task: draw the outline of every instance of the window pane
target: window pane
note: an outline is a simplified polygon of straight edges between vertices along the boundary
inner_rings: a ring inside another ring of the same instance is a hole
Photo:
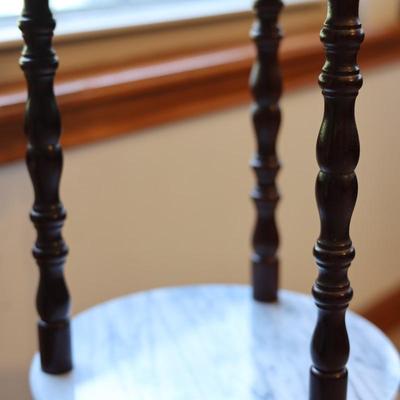
[[[50,3],[52,10],[57,12],[62,11],[82,10],[89,9],[98,9],[110,7],[140,5],[149,4],[156,5],[161,5],[164,3],[171,4],[171,0],[97,0],[50,0]],[[20,14],[23,7],[23,0],[0,0],[0,17],[8,17],[17,16]],[[188,3],[188,0],[174,0],[173,4]],[[242,1],[246,4],[246,0]],[[198,0],[200,4],[201,0]]]
[[[166,9],[166,7],[181,8],[182,5],[185,8],[207,9],[211,6],[212,10],[226,10],[229,12],[235,9],[243,10],[243,8],[250,9],[253,0],[50,0],[51,7],[54,12],[88,10],[98,10],[110,8],[117,9],[128,9],[132,10],[132,6],[141,6],[137,10],[151,7],[151,9]],[[23,0],[0,0],[0,18],[11,17],[15,17],[19,16],[23,7]],[[322,0],[284,0],[286,4],[317,2]]]
[[[163,1],[157,0],[50,0],[50,3],[52,10],[57,12],[62,11],[66,11],[90,9],[98,9],[119,6],[126,6],[144,3],[158,3]],[[23,0],[14,0],[10,1],[0,1],[0,17],[6,17],[17,16],[20,14],[23,7]],[[174,0],[178,2],[183,0]]]
[[[17,15],[20,11],[22,8],[22,0],[14,0],[16,1],[2,2],[0,4],[0,17],[13,16]]]
[[[49,0],[52,9],[55,13],[57,21],[57,35],[65,35],[89,32],[104,31],[116,29],[144,26],[218,16],[223,15],[246,13],[251,12],[251,6],[254,0]],[[23,0],[0,0],[0,43],[19,41],[21,37],[15,21],[21,13],[23,6]],[[284,0],[285,4],[308,3],[321,3],[323,0]]]

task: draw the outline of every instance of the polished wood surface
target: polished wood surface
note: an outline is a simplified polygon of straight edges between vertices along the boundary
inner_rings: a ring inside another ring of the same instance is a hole
[[[399,324],[400,296],[400,284],[392,290],[388,291],[376,301],[364,308],[361,312],[363,316],[378,327],[385,332],[388,332],[397,327]]]
[[[266,304],[252,301],[252,288],[245,286],[202,286],[162,289],[124,297],[95,307],[77,316],[72,322],[73,330],[75,367],[72,373],[61,376],[50,376],[41,372],[37,356],[33,362],[30,377],[34,400],[137,400],[205,400],[306,400],[308,391],[309,342],[317,314],[311,297],[284,291],[280,291],[278,303]],[[354,345],[349,364],[349,400],[393,400],[398,384],[400,369],[397,351],[379,330],[362,318],[350,312],[347,314],[350,337]]]
[[[58,77],[55,88],[63,118],[63,133],[62,142],[65,147],[78,146],[134,132],[142,132],[146,128],[235,106],[248,103],[250,99],[247,81],[251,65],[254,59],[254,50],[252,45],[245,46],[241,45],[197,54],[179,56],[168,60],[159,60],[149,64],[135,65],[123,65],[120,69],[88,71],[80,75],[63,75]],[[281,62],[285,92],[310,84],[314,84],[323,61],[320,44],[315,33],[285,38],[281,46]],[[23,158],[25,145],[21,132],[21,122],[26,94],[20,86],[0,87],[0,164]],[[400,27],[396,26],[385,30],[369,33],[360,55],[363,68],[394,62],[400,58]]]
[[[316,195],[321,223],[320,235],[314,247],[314,253],[319,271],[318,277],[313,287],[313,293],[318,309],[318,319],[312,342],[312,355],[313,365],[311,369],[310,392],[310,400],[346,400],[348,370],[346,366],[349,355],[349,343],[345,320],[346,310],[353,294],[348,277],[347,272],[355,253],[349,234],[350,223],[358,192],[357,178],[354,171],[358,163],[360,150],[358,134],[354,115],[355,101],[362,84],[362,78],[357,62],[357,54],[364,36],[358,15],[359,0],[328,0],[328,15],[321,33],[321,38],[326,50],[326,59],[319,81],[325,101],[324,116],[317,143],[317,157],[320,168],[316,183]]]
[[[58,65],[58,61],[51,44],[55,25],[47,1],[25,0],[23,12],[19,25],[24,37],[25,44],[20,61],[28,86],[28,95],[25,118],[25,132],[28,140],[27,165],[33,185],[35,198],[31,214],[31,219],[37,231],[37,238],[32,251],[39,268],[40,276],[36,304],[40,319],[38,324],[41,365],[45,372],[56,374],[71,370],[71,347],[69,317],[69,296],[63,274],[63,269],[68,250],[61,233],[66,214],[59,197],[59,185],[62,168],[62,150],[59,143],[61,128],[60,118],[53,90],[54,75]]]
[[[277,254],[279,243],[279,237],[275,213],[279,197],[276,180],[280,165],[276,150],[276,143],[281,121],[281,111],[279,105],[279,101],[282,91],[282,79],[278,57],[279,45],[282,36],[278,21],[283,4],[281,0],[256,0],[254,6],[257,18],[252,28],[251,35],[257,47],[257,56],[250,75],[250,85],[254,100],[252,107],[252,116],[256,137],[256,151],[251,162],[257,181],[252,196],[256,210],[256,222],[253,234],[252,277],[254,299],[261,301],[277,301],[279,265]]]

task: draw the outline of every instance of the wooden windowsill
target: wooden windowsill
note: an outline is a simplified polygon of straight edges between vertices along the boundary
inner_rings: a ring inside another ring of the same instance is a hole
[[[200,51],[194,54],[183,54],[160,59],[156,62],[90,70],[78,74],[74,73],[60,74],[57,79],[56,92],[63,117],[64,131],[62,141],[64,146],[74,146],[133,132],[159,124],[249,102],[250,98],[247,82],[251,65],[254,59],[254,46],[249,44],[216,48],[209,52]],[[323,61],[323,50],[318,38],[318,31],[306,34],[291,36],[282,42],[281,59],[286,91],[311,82],[315,83]],[[23,157],[25,150],[25,139],[22,133],[23,110],[26,94],[21,84],[2,86],[0,93],[0,164]],[[383,32],[369,33],[361,51],[360,62],[362,68],[390,61],[400,56],[400,27],[396,26]]]

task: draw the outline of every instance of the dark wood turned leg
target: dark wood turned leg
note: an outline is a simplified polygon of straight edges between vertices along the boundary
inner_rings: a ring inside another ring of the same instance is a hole
[[[319,81],[325,101],[325,112],[317,144],[317,157],[320,168],[316,183],[316,195],[321,223],[320,235],[314,247],[314,253],[319,272],[317,279],[313,287],[313,295],[318,308],[318,318],[312,341],[312,355],[313,365],[311,369],[310,400],[345,400],[347,389],[347,371],[346,366],[349,355],[349,343],[345,321],[346,310],[352,297],[352,291],[347,273],[355,252],[349,234],[350,223],[356,201],[358,187],[355,171],[359,158],[359,141],[354,112],[356,98],[362,85],[362,78],[357,62],[357,54],[364,35],[358,15],[359,0],[328,0],[328,15],[321,33],[321,38],[326,50],[326,59]]]
[[[42,368],[46,372],[52,374],[59,374],[70,371],[72,367],[71,350],[71,343],[70,324],[68,320],[57,323],[49,324],[43,321],[38,321],[39,344]]]
[[[63,161],[62,150],[59,143],[61,128],[60,117],[53,89],[55,72],[58,66],[58,60],[52,48],[52,40],[55,23],[49,8],[48,0],[25,0],[23,13],[19,25],[24,37],[25,45],[19,62],[26,78],[28,89],[28,97],[25,116],[25,133],[28,139],[27,164],[34,190],[34,203],[30,216],[37,232],[37,238],[32,252],[39,268],[40,276],[36,304],[40,318],[39,327],[39,341],[42,369],[50,374],[60,374],[72,369],[69,316],[70,302],[69,295],[64,278],[63,270],[68,250],[61,233],[66,214],[59,197],[59,187]]]
[[[280,166],[276,151],[276,142],[281,120],[279,101],[282,91],[282,81],[278,58],[279,45],[282,35],[278,22],[278,18],[283,5],[282,0],[256,0],[254,6],[257,18],[252,28],[251,35],[257,47],[257,58],[252,70],[250,78],[250,85],[254,99],[252,110],[253,123],[256,135],[257,149],[251,164],[255,172],[257,182],[252,194],[256,210],[256,222],[253,237],[252,276],[253,288],[253,295],[256,300],[264,302],[272,302],[277,300],[278,282],[278,263],[277,252],[279,244],[279,237],[275,219],[275,211],[279,199],[279,195],[276,184],[276,179]]]
[[[316,399],[333,400],[346,399],[347,393],[347,383],[348,375],[347,370],[343,371],[339,373],[333,373],[330,375],[326,373],[321,374],[317,369],[311,367],[311,382],[310,389],[311,387],[310,399]]]

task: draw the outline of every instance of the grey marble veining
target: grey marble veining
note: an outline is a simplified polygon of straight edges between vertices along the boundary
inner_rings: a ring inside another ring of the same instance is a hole
[[[117,299],[97,306],[77,316],[73,321],[73,349],[75,368],[72,373],[60,376],[50,376],[41,372],[38,355],[34,356],[30,376],[32,393],[35,400],[226,400],[307,400],[309,366],[311,362],[309,354],[310,340],[316,318],[316,309],[310,297],[281,290],[279,303],[267,305],[253,302],[249,286],[206,285],[154,290]],[[361,317],[349,312],[347,318],[351,347],[349,366],[349,400],[393,400],[400,378],[400,365],[397,351],[380,331]]]

